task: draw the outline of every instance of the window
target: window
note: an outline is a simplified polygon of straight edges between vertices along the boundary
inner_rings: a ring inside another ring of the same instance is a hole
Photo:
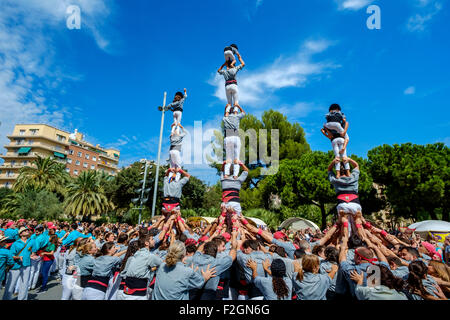
[[[70,173],[70,168],[67,168],[65,169],[67,173]]]
[[[84,162],[83,165],[84,168],[88,168],[88,163]]]
[[[33,140],[29,139],[28,142],[29,145],[33,145]]]
[[[25,135],[25,130],[23,129],[21,129],[19,133],[19,135],[22,135],[20,136]]]
[[[74,170],[74,174],[77,175],[78,175],[78,170]]]
[[[23,145],[25,140],[23,139],[16,139],[16,145]]]
[[[92,164],[91,167],[92,170],[95,170],[95,165]]]
[[[80,161],[78,159],[76,162],[76,165],[80,165]]]
[[[89,154],[85,154],[85,159],[89,159]]]
[[[66,139],[67,138],[61,135],[57,135],[57,140],[63,142],[65,142]]]
[[[82,157],[82,152],[78,152],[77,155],[78,157]]]
[[[7,178],[8,177],[14,176],[13,175],[12,171],[8,170],[6,174]]]
[[[37,135],[39,131],[39,129],[31,129],[29,130],[31,134],[32,135]]]
[[[28,163],[28,161],[24,160],[22,163],[23,166],[26,166]]]
[[[59,146],[55,146],[54,149],[59,151],[59,150],[63,149]]]
[[[72,155],[73,155],[74,151],[75,150],[69,149],[69,154]]]
[[[93,156],[92,159],[93,161],[97,161],[97,160],[96,156]]]
[[[9,188],[10,183],[8,182],[6,182],[5,185],[6,188]]]
[[[67,163],[71,164],[72,163],[72,159],[68,158],[67,159]]]
[[[16,162],[15,160],[12,160],[11,163],[12,166],[14,166]]]

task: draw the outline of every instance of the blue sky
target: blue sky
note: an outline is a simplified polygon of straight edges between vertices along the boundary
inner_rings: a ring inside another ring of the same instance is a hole
[[[122,150],[120,165],[127,165],[142,158],[156,159],[161,113],[155,108],[162,104],[163,92],[167,90],[167,100],[171,101],[175,92],[187,87],[188,95],[182,122],[191,132],[195,121],[202,121],[203,129],[219,128],[225,102],[223,81],[215,72],[223,62],[223,47],[231,43],[237,43],[247,66],[238,75],[242,107],[249,113],[259,116],[269,108],[280,110],[292,121],[301,122],[312,150],[330,150],[330,143],[320,132],[328,106],[335,101],[341,105],[350,123],[348,152],[365,157],[368,150],[378,145],[410,142],[421,144],[440,142],[450,143],[450,123],[443,110],[449,107],[450,78],[449,5],[448,0],[412,0],[382,1],[358,0],[280,1],[266,0],[188,1],[48,0],[0,1],[0,144],[5,145],[15,123],[45,122],[72,132],[75,128],[86,134],[87,141]],[[79,5],[81,12],[81,30],[69,30],[66,26],[66,8],[71,4]],[[381,8],[381,30],[369,30],[365,24],[369,15],[366,10],[373,3]],[[190,172],[209,183],[216,182],[215,172],[204,165],[187,165]],[[168,137],[172,115],[168,112],[165,122],[162,159],[168,159]]]

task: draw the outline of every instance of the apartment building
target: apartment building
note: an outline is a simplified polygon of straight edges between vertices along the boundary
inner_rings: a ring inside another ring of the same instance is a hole
[[[83,140],[83,134],[79,132],[70,133],[45,124],[19,124],[15,126],[12,134],[6,137],[10,140],[9,144],[4,146],[8,152],[0,155],[4,162],[0,167],[0,187],[12,187],[19,174],[19,170],[25,166],[31,166],[33,161],[39,156],[44,157],[50,157],[59,162],[65,164],[67,172],[74,177],[87,170],[100,170],[112,175],[116,175],[118,171],[118,164],[120,156],[120,151],[112,148],[103,148],[98,145],[95,146]]]

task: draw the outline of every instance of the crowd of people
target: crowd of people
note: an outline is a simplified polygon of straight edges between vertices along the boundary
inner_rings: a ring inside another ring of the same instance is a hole
[[[62,286],[62,300],[266,300],[332,300],[347,299],[370,300],[446,300],[450,295],[450,274],[449,261],[450,237],[445,238],[445,243],[423,241],[413,233],[387,232],[366,221],[359,211],[350,220],[347,213],[340,211],[337,223],[320,232],[309,229],[297,231],[287,230],[264,230],[255,226],[229,207],[222,206],[222,213],[213,223],[203,226],[189,226],[177,209],[164,215],[152,224],[133,226],[123,223],[95,225],[94,223],[80,222],[69,223],[52,221],[38,223],[34,220],[0,220],[0,280],[4,288],[3,299],[27,300],[29,290],[39,287],[38,295],[46,291],[49,277],[55,277]],[[378,270],[372,277],[371,266],[376,266]]]
[[[29,291],[40,285],[38,294],[46,291],[49,277],[56,277],[62,286],[61,300],[338,300],[342,299],[367,300],[446,300],[450,295],[450,237],[445,238],[445,244],[435,240],[425,241],[413,233],[388,232],[364,219],[358,194],[359,164],[347,156],[348,123],[338,104],[331,104],[322,133],[331,140],[335,156],[328,168],[328,178],[336,193],[338,217],[334,224],[322,231],[302,230],[269,230],[257,227],[244,218],[240,202],[240,190],[248,175],[248,169],[240,159],[241,146],[239,133],[240,121],[246,114],[239,104],[236,74],[246,65],[234,44],[224,49],[225,62],[217,72],[224,77],[227,102],[222,120],[226,153],[220,176],[222,191],[221,213],[212,224],[197,226],[189,225],[181,216],[180,202],[183,187],[191,176],[181,168],[181,151],[183,139],[186,133],[181,123],[183,107],[188,92],[177,92],[172,103],[159,109],[172,110],[174,118],[170,136],[170,167],[165,173],[161,215],[157,221],[132,226],[125,223],[96,224],[85,222],[67,222],[24,220],[0,220],[0,285],[4,287],[3,300],[12,300],[17,293],[17,300],[27,300]]]

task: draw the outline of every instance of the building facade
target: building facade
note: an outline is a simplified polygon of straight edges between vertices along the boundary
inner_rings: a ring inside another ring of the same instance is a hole
[[[103,148],[98,145],[95,146],[83,140],[83,134],[78,132],[70,133],[45,124],[19,124],[15,126],[12,134],[7,136],[10,141],[10,144],[4,146],[7,150],[6,154],[0,154],[4,162],[0,167],[0,187],[7,187],[11,188],[18,176],[20,169],[25,166],[31,166],[33,162],[39,156],[44,157],[49,157],[61,163],[65,164],[66,170],[71,176],[75,177],[83,171],[92,170],[102,171],[111,175],[116,175],[119,169],[118,166],[120,155],[120,151],[112,148],[107,149]]]

